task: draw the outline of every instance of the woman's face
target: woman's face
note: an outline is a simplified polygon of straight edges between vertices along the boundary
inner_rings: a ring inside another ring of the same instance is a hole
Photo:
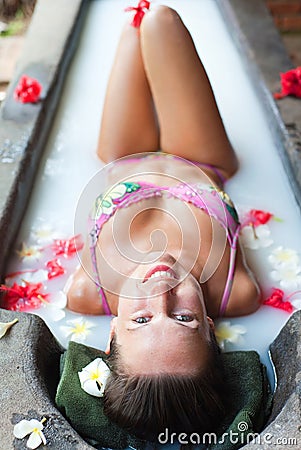
[[[203,299],[202,291],[198,282],[190,273],[186,274],[185,269],[170,255],[164,255],[154,263],[139,265],[123,287],[119,298],[118,315],[114,320],[113,328],[116,335],[116,340],[120,348],[120,356],[128,371],[137,374],[156,374],[161,372],[182,374],[198,372],[206,363],[210,338],[209,332],[212,321],[207,317]],[[130,290],[131,298],[127,295]]]

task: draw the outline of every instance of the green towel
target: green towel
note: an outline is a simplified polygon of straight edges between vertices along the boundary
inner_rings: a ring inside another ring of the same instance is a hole
[[[248,442],[248,434],[260,432],[267,418],[271,404],[271,396],[267,379],[265,368],[261,363],[258,354],[254,351],[237,351],[223,354],[225,369],[225,374],[229,388],[229,395],[230,403],[227,415],[222,424],[217,424],[216,434],[218,438],[212,435],[207,436],[205,442],[211,450],[235,450]],[[96,447],[108,447],[112,449],[123,449],[131,446],[138,450],[145,449],[146,443],[129,434],[110,421],[103,413],[103,402],[102,398],[92,396],[88,394],[81,388],[78,373],[83,368],[96,358],[100,357],[106,360],[108,356],[102,351],[70,341],[67,351],[62,355],[61,366],[61,376],[56,395],[56,404],[77,432],[85,439]]]

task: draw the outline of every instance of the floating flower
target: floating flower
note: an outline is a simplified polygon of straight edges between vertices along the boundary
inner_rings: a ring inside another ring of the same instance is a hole
[[[2,338],[6,333],[14,324],[18,322],[18,320],[17,318],[12,321],[7,323],[1,322],[0,323],[0,338]]]
[[[64,268],[61,264],[58,258],[50,261],[49,260],[46,264],[46,266],[48,270],[48,279],[51,279],[62,275],[65,273],[65,269]]]
[[[277,267],[281,265],[290,265],[290,266],[294,265],[298,265],[299,261],[299,257],[297,252],[295,250],[288,248],[283,248],[281,245],[274,250],[268,258],[268,259],[274,267]]]
[[[96,358],[96,359],[83,368],[81,372],[78,372],[79,380],[80,378],[81,387],[84,391],[93,396],[99,397],[103,397],[107,380],[110,374],[110,370],[102,358]]]
[[[255,250],[261,248],[269,247],[273,242],[271,236],[271,232],[267,224],[262,225],[254,226],[253,225],[249,225],[242,227],[240,234],[242,243],[244,247],[250,249]]]
[[[281,92],[273,94],[275,99],[280,99],[286,96],[287,96],[291,95],[301,99],[301,66],[294,69],[288,71],[284,73],[280,73],[281,85]]]
[[[285,289],[294,289],[298,288],[301,284],[301,266],[293,265],[280,265],[271,272],[271,276],[275,281],[279,281],[280,286]]]
[[[17,251],[18,254],[24,262],[30,262],[39,260],[41,256],[41,248],[37,246],[33,245],[34,246],[27,246],[24,242],[22,245],[22,249],[19,251]]]
[[[57,291],[59,292],[49,294],[47,299],[45,299],[41,302],[41,306],[42,306],[47,309],[47,314],[49,319],[54,321],[55,322],[61,320],[65,317],[65,313],[64,309],[66,306],[67,302],[67,298],[66,294],[62,291]]]
[[[73,341],[78,342],[82,342],[86,340],[87,336],[91,333],[90,329],[96,326],[82,317],[79,318],[66,321],[67,325],[68,326],[60,326],[61,330],[65,333],[66,337],[70,336],[70,340]]]
[[[44,435],[42,431],[44,427],[43,424],[46,420],[44,417],[41,421],[35,419],[27,420],[23,419],[17,424],[14,427],[13,433],[15,437],[22,440],[25,436],[30,435],[28,440],[26,446],[31,449],[35,449],[40,446],[40,444],[46,445],[46,440]]]
[[[42,90],[42,86],[37,80],[26,75],[22,75],[19,81],[17,86],[14,91],[14,99],[22,103],[34,103],[38,102],[40,98],[40,94]]]
[[[246,332],[246,328],[240,325],[233,325],[228,321],[222,321],[216,326],[215,331],[215,335],[218,343],[223,350],[225,347],[225,343],[228,342],[234,344],[240,344],[244,341],[242,337]]]
[[[255,227],[266,224],[273,216],[274,215],[269,212],[261,210],[251,209],[248,215],[249,220],[252,222]]]
[[[57,231],[53,230],[52,226],[48,224],[42,224],[41,226],[37,227],[33,227],[31,231],[31,234],[34,240],[39,244],[44,244],[51,243],[54,239],[58,239],[59,235]]]
[[[4,285],[0,285],[0,290],[4,292],[4,296],[2,300],[1,305],[4,309],[15,311],[26,311],[32,309],[36,309],[40,307],[42,302],[47,300],[48,295],[43,292],[44,287],[42,283],[31,283],[25,282],[21,285],[14,283],[11,287]]]
[[[293,307],[290,301],[287,301],[284,297],[284,293],[281,289],[273,288],[273,292],[272,293],[262,304],[267,305],[275,308],[284,310],[290,313],[293,311]]]
[[[146,0],[141,0],[138,4],[138,6],[136,7],[132,7],[132,6],[125,8],[126,13],[127,12],[132,11],[136,11],[136,12],[131,23],[132,26],[138,28],[140,27],[142,19],[145,13],[145,10],[148,10],[150,6],[150,2]]]
[[[55,255],[58,256],[71,257],[75,255],[77,251],[80,251],[83,247],[84,244],[82,240],[81,235],[77,235],[67,239],[58,239],[54,240],[54,242],[51,246],[52,249]]]

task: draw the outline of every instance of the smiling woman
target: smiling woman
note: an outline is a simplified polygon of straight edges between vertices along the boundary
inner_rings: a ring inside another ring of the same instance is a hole
[[[113,315],[107,350],[111,371],[104,394],[105,413],[114,422],[142,438],[153,439],[166,428],[173,432],[208,432],[214,429],[225,413],[225,390],[221,359],[214,335],[212,319],[222,316],[232,316],[251,313],[259,307],[259,290],[253,276],[246,265],[238,241],[240,225],[236,211],[228,195],[222,190],[224,182],[234,174],[238,166],[236,157],[225,131],[210,84],[189,33],[177,13],[168,7],[162,6],[146,11],[149,2],[143,2],[143,16],[139,30],[127,24],[122,33],[107,90],[100,132],[98,156],[108,164],[102,172],[107,184],[104,193],[98,196],[89,220],[89,240],[82,256],[82,264],[76,272],[68,289],[68,305],[71,310],[84,313]]]

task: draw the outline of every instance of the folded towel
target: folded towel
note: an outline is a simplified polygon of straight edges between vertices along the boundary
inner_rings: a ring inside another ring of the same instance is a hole
[[[254,351],[237,351],[223,354],[225,369],[225,374],[229,390],[229,404],[227,415],[222,424],[217,424],[216,435],[204,436],[206,447],[214,450],[234,450],[248,442],[248,435],[260,432],[267,418],[271,404],[271,396],[265,368],[261,363],[258,354]],[[146,443],[131,435],[110,421],[103,413],[103,399],[89,395],[81,388],[78,374],[85,366],[98,357],[107,360],[107,355],[102,351],[70,341],[67,351],[62,355],[61,364],[61,376],[56,395],[56,403],[58,407],[69,421],[75,430],[94,446],[99,448],[106,447],[113,449],[123,449],[130,446],[138,450],[146,448]],[[203,443],[203,438],[200,434],[200,443]],[[196,434],[193,440],[196,444]]]

